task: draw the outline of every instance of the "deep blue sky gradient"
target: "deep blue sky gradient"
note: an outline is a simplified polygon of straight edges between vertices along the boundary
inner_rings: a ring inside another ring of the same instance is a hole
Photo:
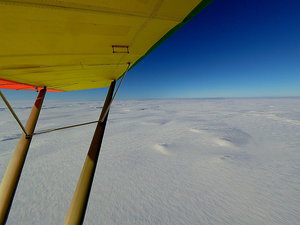
[[[228,1],[216,0],[145,58],[128,73],[118,95],[118,99],[163,98],[190,98],[213,97],[262,97],[285,96],[300,96],[300,0],[232,0]],[[104,94],[104,90],[96,89],[61,93],[48,93],[48,99],[98,99]],[[24,91],[4,91],[9,97],[18,99],[31,98],[36,94]]]

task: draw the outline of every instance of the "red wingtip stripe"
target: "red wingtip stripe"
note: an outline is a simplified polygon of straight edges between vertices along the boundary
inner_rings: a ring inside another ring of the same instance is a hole
[[[7,89],[22,90],[35,91],[39,91],[45,87],[41,87],[17,82],[4,79],[0,79],[0,89]],[[62,92],[61,90],[51,89],[52,88],[47,88],[47,91],[52,92]]]

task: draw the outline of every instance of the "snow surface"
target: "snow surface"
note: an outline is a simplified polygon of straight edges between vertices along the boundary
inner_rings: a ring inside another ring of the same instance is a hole
[[[300,223],[300,99],[219,99],[118,101],[113,104],[108,123],[84,224],[107,224],[142,225],[152,224],[173,225],[193,224],[216,225],[296,225]],[[34,137],[20,181],[8,220],[8,225],[33,225],[63,224],[95,126],[89,125],[83,127],[46,134]],[[36,129],[40,130],[98,119],[101,102],[55,102],[46,100]],[[0,177],[2,177],[11,154],[18,140],[20,130],[2,103],[0,105]],[[14,102],[13,106],[24,123],[30,111],[31,106],[30,102]]]

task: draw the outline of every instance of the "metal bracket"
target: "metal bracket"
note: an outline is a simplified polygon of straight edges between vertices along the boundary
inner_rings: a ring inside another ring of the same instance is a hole
[[[113,49],[112,53],[125,53],[129,54],[129,46],[125,45],[112,45],[112,51]]]

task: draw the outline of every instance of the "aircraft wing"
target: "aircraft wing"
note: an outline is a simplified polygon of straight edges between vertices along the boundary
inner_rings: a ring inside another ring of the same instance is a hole
[[[179,28],[209,4],[213,0],[83,0],[0,0],[0,88],[21,89],[32,89],[46,86],[53,91],[68,91],[104,87],[109,86],[112,80],[116,80],[122,76],[128,67],[128,63],[133,66]]]

